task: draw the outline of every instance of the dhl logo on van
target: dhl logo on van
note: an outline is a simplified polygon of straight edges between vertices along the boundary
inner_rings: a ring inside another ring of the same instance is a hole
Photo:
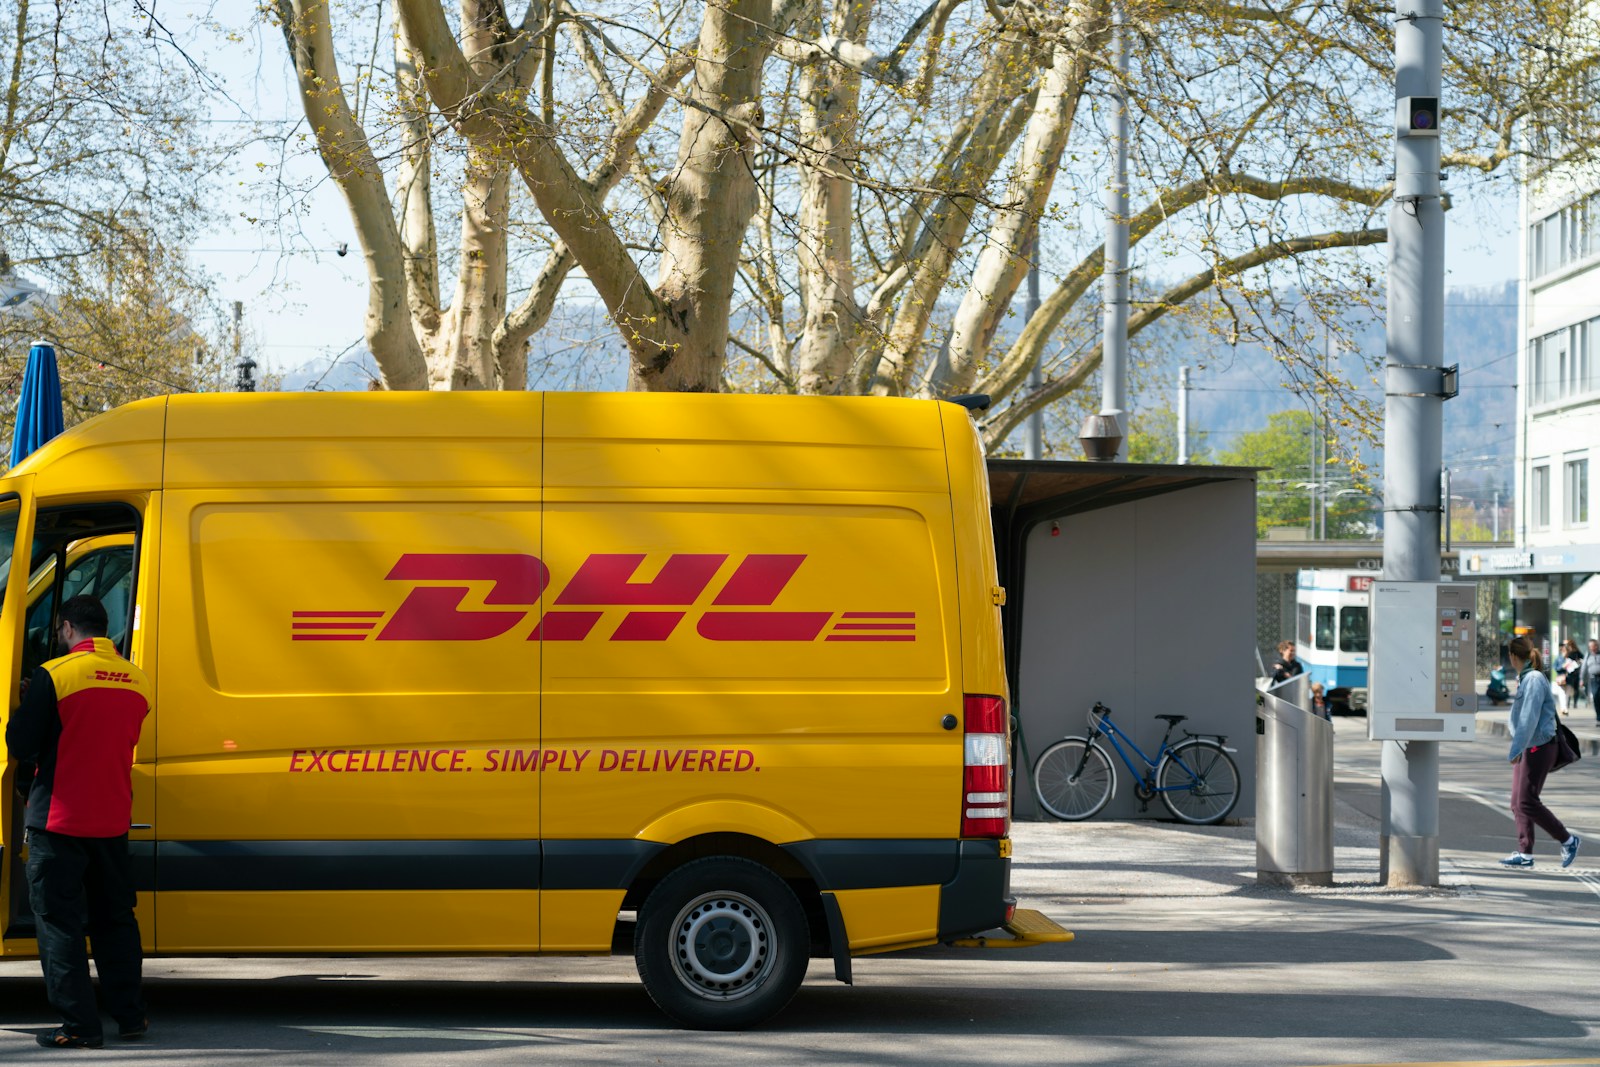
[[[386,581],[444,584],[416,585],[392,614],[385,611],[293,611],[292,640],[311,641],[482,641],[501,637],[518,628],[550,586],[550,570],[538,557],[525,554],[457,554],[407,553],[386,574]],[[666,641],[712,585],[729,554],[672,554],[651,581],[633,581],[645,554],[590,554],[540,617],[526,640],[580,641],[589,637],[609,608],[631,607],[610,634],[610,641]],[[807,557],[802,554],[751,554],[743,558],[693,623],[696,634],[710,641],[769,642],[914,642],[916,612],[771,610]],[[492,583],[479,609],[461,609],[472,588],[465,583]]]

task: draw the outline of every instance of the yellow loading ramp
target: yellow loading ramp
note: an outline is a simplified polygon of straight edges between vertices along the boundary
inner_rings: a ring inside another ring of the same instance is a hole
[[[1001,931],[992,936],[987,934],[954,940],[948,943],[959,947],[978,948],[1017,948],[1049,943],[1063,943],[1073,941],[1075,937],[1074,933],[1064,928],[1037,910],[1017,908],[1010,921],[1005,924]]]

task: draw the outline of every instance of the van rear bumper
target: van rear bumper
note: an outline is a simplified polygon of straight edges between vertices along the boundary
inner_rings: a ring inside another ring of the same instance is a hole
[[[1002,841],[995,839],[964,839],[959,842],[958,863],[955,877],[941,886],[938,932],[941,941],[1003,926],[1016,902],[1009,889],[1010,866],[1009,849],[1002,849]]]

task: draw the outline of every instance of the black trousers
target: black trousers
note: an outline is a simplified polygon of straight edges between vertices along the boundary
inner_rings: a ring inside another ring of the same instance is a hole
[[[62,1017],[67,1031],[94,1040],[103,1036],[85,949],[86,935],[90,942],[107,1012],[124,1028],[143,1021],[147,1011],[141,994],[142,948],[135,913],[136,896],[126,835],[113,838],[83,838],[32,829],[27,831],[28,847],[27,874],[48,1001]]]

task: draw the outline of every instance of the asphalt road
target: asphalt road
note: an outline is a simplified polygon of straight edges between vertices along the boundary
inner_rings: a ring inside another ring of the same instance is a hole
[[[655,1010],[625,959],[152,961],[146,971],[154,1025],[148,1041],[91,1054],[37,1050],[32,1034],[52,1024],[34,962],[0,962],[0,1061],[22,1063],[88,1055],[156,1064],[683,1064],[1075,1064],[1294,1065],[1415,1063],[1600,1063],[1600,925],[1600,754],[1554,776],[1546,799],[1596,845],[1564,872],[1546,841],[1533,872],[1502,871],[1494,861],[1513,847],[1503,738],[1445,747],[1442,764],[1442,889],[1392,892],[1377,884],[1377,746],[1363,740],[1361,719],[1338,723],[1336,887],[1288,892],[1255,887],[1252,827],[1187,828],[1160,822],[1017,825],[1015,883],[1020,896],[1079,933],[1074,944],[1002,952],[942,948],[856,961],[856,987],[839,986],[821,961],[790,1009],[761,1031],[730,1034],[679,1032]]]

